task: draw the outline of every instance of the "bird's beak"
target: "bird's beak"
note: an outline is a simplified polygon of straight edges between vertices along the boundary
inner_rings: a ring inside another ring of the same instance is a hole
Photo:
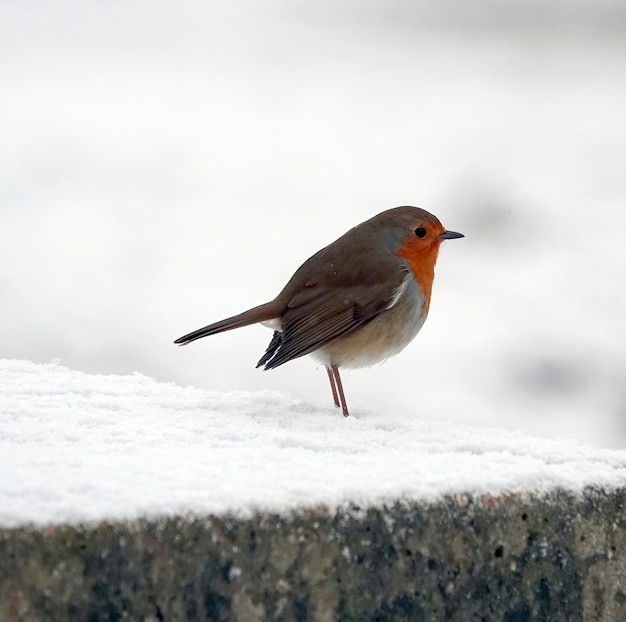
[[[460,238],[466,237],[461,233],[446,230],[438,236],[439,241],[440,240],[444,240]]]

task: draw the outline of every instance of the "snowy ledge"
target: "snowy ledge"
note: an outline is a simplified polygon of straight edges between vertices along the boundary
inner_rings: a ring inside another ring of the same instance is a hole
[[[0,369],[0,619],[93,619],[123,617],[158,620],[197,619],[387,619],[428,620],[626,619],[626,452],[595,449],[573,441],[540,439],[501,430],[478,430],[420,420],[416,413],[388,414],[357,412],[346,420],[332,409],[315,407],[273,392],[224,394],[158,383],[143,376],[99,376],[23,361],[3,360]]]

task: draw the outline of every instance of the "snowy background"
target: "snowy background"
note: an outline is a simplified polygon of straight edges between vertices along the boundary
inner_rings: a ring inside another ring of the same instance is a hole
[[[307,417],[343,436],[365,416],[393,427],[415,419],[423,431],[457,421],[478,430],[495,425],[550,437],[574,437],[602,447],[626,447],[626,6],[621,0],[562,2],[317,1],[215,2],[47,2],[4,0],[0,12],[0,357],[60,364],[90,374],[143,374],[157,380],[209,391],[279,391],[298,403],[290,417]],[[378,212],[404,203],[421,206],[467,237],[442,246],[429,319],[414,343],[382,367],[346,372],[343,378],[354,421],[335,416],[324,371],[306,357],[269,373],[254,369],[272,334],[258,325],[177,348],[171,342],[186,332],[272,298],[304,259],[351,227]],[[193,429],[204,430],[197,410]]]

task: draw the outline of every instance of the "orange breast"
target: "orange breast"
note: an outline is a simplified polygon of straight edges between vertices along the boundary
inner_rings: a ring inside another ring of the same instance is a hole
[[[434,276],[434,269],[441,241],[433,241],[430,245],[417,248],[410,243],[403,245],[397,254],[406,261],[412,272],[425,298],[425,307],[424,312],[427,313],[429,307]]]

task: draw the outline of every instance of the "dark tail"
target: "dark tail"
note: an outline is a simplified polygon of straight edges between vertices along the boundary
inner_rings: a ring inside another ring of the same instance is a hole
[[[279,317],[281,313],[279,306],[275,301],[274,301],[255,307],[237,315],[203,327],[181,337],[175,340],[174,343],[180,345],[185,345],[203,337],[261,322],[270,320]]]

